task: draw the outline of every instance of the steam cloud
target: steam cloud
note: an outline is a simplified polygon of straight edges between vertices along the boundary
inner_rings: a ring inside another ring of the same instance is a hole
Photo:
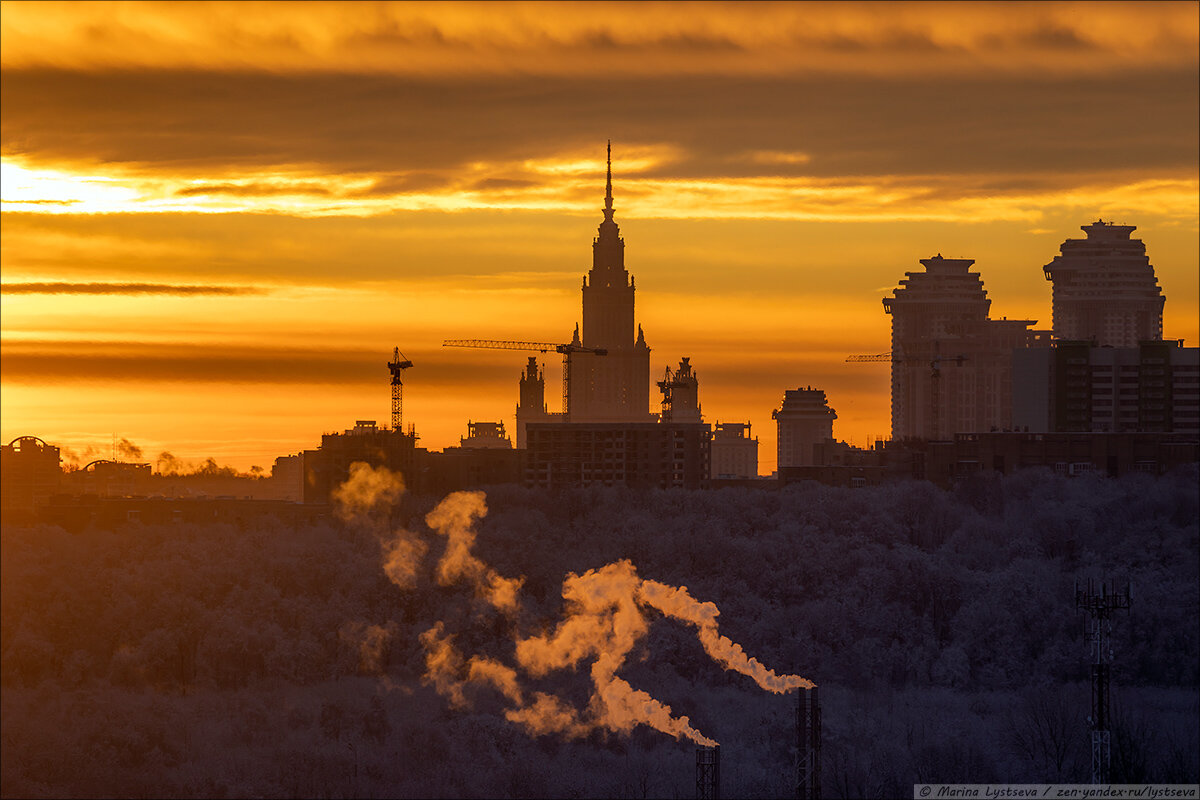
[[[517,609],[519,590],[525,579],[505,579],[469,552],[475,543],[474,520],[487,514],[484,492],[455,492],[448,496],[426,516],[426,525],[448,538],[445,552],[437,567],[439,585],[448,586],[464,578],[473,585],[478,595],[485,598],[499,610],[512,613]]]
[[[349,478],[335,489],[332,494],[336,514],[344,520],[370,530],[379,538],[385,573],[392,582],[404,589],[413,589],[417,586],[419,566],[429,546],[415,534],[404,529],[392,529],[388,518],[391,508],[406,490],[402,476],[383,467],[373,468],[362,461],[351,464]]]
[[[376,512],[387,510],[406,490],[401,476],[383,467],[376,469],[363,462],[355,462],[350,466],[348,479],[332,492],[336,514],[345,521],[360,521]]]
[[[511,705],[504,717],[532,734],[580,738],[597,729],[626,734],[639,724],[705,746],[718,744],[694,728],[687,716],[675,716],[670,707],[617,675],[638,642],[648,633],[653,613],[692,625],[705,652],[718,664],[752,678],[761,688],[778,694],[816,685],[797,675],[779,675],[745,653],[743,648],[718,632],[716,604],[694,600],[686,589],[640,578],[630,560],[621,560],[579,575],[570,572],[563,583],[564,617],[549,633],[526,637],[514,634],[516,667],[480,655],[467,658],[455,647],[454,638],[441,620],[419,636],[425,655],[425,680],[455,708],[469,708],[473,692],[485,687],[500,693]],[[476,540],[475,522],[488,514],[483,492],[456,492],[448,496],[424,518],[429,528],[447,539],[445,549],[434,570],[438,585],[465,584],[513,624],[521,606],[519,593],[525,578],[504,578],[471,552]],[[378,525],[378,511],[391,505],[404,492],[400,476],[355,463],[349,480],[334,493],[341,516],[351,522]],[[551,693],[523,691],[518,670],[533,679],[561,670],[582,668],[587,661],[593,689],[586,708],[580,710]],[[383,540],[383,569],[401,587],[415,588],[426,544],[413,534],[402,531]]]
[[[394,622],[390,622],[385,626],[371,625],[361,622],[347,622],[339,630],[339,639],[357,648],[359,671],[364,673],[379,674],[383,672],[384,664],[384,650],[395,633],[396,626]]]

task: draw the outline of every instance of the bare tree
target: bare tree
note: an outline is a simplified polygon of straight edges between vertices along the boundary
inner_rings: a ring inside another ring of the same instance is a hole
[[[1030,766],[1033,777],[1053,782],[1060,782],[1078,777],[1079,755],[1083,752],[1087,734],[1082,712],[1087,699],[1079,697],[1080,691],[1069,691],[1065,685],[1024,691],[1005,718],[1004,729],[1007,740],[1014,753]]]

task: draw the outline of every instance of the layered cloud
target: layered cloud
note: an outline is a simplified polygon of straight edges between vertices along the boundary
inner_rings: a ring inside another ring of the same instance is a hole
[[[1049,3],[1008,4],[742,3],[525,3],[351,4],[320,2],[293,4],[241,3],[91,3],[79,8],[67,3],[7,3],[0,28],[4,68],[35,65],[126,68],[165,67],[308,71],[315,61],[340,72],[398,74],[505,72],[546,75],[621,72],[778,74],[799,71],[886,74],[958,70],[1105,72],[1150,64],[1194,64],[1198,13],[1193,3],[1097,4]]]
[[[649,74],[636,78],[418,77],[148,71],[107,73],[7,69],[0,78],[5,98],[2,137],[4,155],[83,176],[105,164],[96,179],[167,176],[181,183],[144,189],[179,202],[207,194],[281,198],[297,193],[331,198],[434,194],[450,189],[484,194],[553,184],[576,163],[593,177],[607,137],[615,140],[618,176],[691,180],[765,176],[825,178],[855,176],[1007,173],[1027,182],[1032,175],[1194,168],[1197,99],[1194,67],[1143,74],[1115,74],[1100,81],[1072,76],[1018,80],[995,75],[972,81],[950,73],[913,81],[850,76],[762,78],[664,76]]]
[[[150,283],[107,283],[35,282],[5,282],[0,287],[0,293],[12,295],[37,294],[127,295],[239,295],[260,294],[264,290],[254,287],[246,286],[196,285]]]

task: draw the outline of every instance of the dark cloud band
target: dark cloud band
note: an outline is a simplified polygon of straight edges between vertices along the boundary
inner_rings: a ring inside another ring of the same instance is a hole
[[[259,287],[220,285],[187,285],[144,283],[97,283],[45,282],[26,282],[0,284],[0,293],[12,295],[31,294],[133,295],[255,295],[264,294],[265,290]]]
[[[735,153],[803,151],[804,164],[773,164],[764,172],[815,176],[964,174],[1090,170],[1103,163],[1146,173],[1195,165],[1198,109],[1194,68],[1116,75],[1103,81],[1068,76],[963,78],[952,74],[918,79],[815,75],[785,78],[722,76],[644,76],[639,78],[449,77],[412,78],[333,74],[283,75],[188,71],[82,73],[57,70],[9,69],[0,74],[5,106],[1,141],[6,151],[44,162],[100,161],[126,164],[152,172],[206,175],[206,191],[257,193],[278,188],[233,184],[224,176],[295,168],[375,179],[441,183],[475,163],[511,162],[563,153],[601,152],[609,134],[619,143],[668,144],[678,153],[654,178],[763,176],[765,165]]]
[[[388,350],[301,348],[225,345],[204,346],[179,343],[101,342],[81,340],[5,342],[0,363],[0,377],[4,382],[54,384],[139,381],[150,382],[265,384],[332,384],[375,385],[382,396],[388,391]],[[510,354],[504,360],[485,355],[451,360],[439,350],[436,355],[415,350],[407,353],[419,366],[422,386],[474,386],[492,380],[516,381],[524,364],[524,353]]]

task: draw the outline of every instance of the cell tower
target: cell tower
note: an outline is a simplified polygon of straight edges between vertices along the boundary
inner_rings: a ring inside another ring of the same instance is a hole
[[[820,800],[821,794],[820,777],[821,755],[821,714],[817,686],[810,689],[801,689],[797,698],[796,719],[797,747],[796,797],[800,800]]]
[[[710,747],[697,747],[696,752],[696,794],[697,800],[720,800],[720,745]]]
[[[404,370],[413,366],[413,362],[406,359],[397,347],[394,351],[392,361],[388,365],[391,375],[391,391],[392,401],[391,424],[393,431],[402,431],[402,384],[401,375]]]
[[[1111,776],[1110,685],[1111,648],[1106,641],[1106,634],[1111,635],[1112,627],[1110,619],[1115,610],[1128,610],[1132,604],[1129,584],[1119,593],[1114,587],[1111,593],[1107,584],[1101,581],[1098,593],[1092,579],[1089,579],[1085,589],[1075,585],[1076,608],[1089,612],[1089,640],[1093,655],[1091,670],[1092,685],[1090,726],[1092,747],[1092,784],[1109,784]]]

